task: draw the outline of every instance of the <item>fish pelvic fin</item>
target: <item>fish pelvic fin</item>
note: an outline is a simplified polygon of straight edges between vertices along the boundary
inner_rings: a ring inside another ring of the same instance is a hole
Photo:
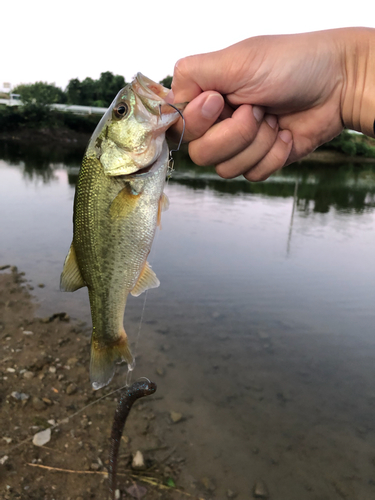
[[[116,364],[125,361],[129,364],[132,364],[134,360],[129,347],[127,335],[123,329],[118,340],[109,345],[103,346],[98,346],[97,342],[92,341],[91,348],[90,371],[90,379],[93,389],[97,390],[109,384],[113,377],[114,376]]]
[[[64,264],[63,270],[61,274],[60,281],[60,290],[64,291],[72,292],[87,285],[84,281],[79,268],[73,243],[72,243],[69,250],[66,258]]]
[[[137,282],[131,292],[131,296],[132,295],[136,297],[145,291],[151,288],[157,288],[160,284],[159,280],[147,261],[146,262],[140,274]]]

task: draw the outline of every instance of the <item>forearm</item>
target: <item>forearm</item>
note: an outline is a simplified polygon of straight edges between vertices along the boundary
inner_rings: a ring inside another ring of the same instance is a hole
[[[374,126],[375,114],[375,29],[367,28],[347,28],[349,29],[338,30],[338,43],[342,44],[343,52],[343,61],[346,78],[346,83],[344,87],[341,102],[341,107],[342,119],[345,127],[361,132],[369,136],[375,137],[375,130]]]

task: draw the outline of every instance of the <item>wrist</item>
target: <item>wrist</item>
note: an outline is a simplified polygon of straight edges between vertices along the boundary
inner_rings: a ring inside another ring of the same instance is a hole
[[[348,28],[340,31],[343,50],[343,60],[345,79],[345,83],[341,100],[341,111],[343,124],[347,128],[361,132],[371,137],[375,137],[374,121],[375,119],[375,29],[367,28]]]

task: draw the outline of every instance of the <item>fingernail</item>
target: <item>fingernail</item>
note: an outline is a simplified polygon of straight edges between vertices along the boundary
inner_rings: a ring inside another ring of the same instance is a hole
[[[202,107],[202,111],[201,112],[203,117],[210,119],[216,117],[221,111],[223,107],[223,98],[221,95],[217,94],[212,94],[207,97]]]
[[[253,112],[253,114],[257,122],[261,122],[261,121],[263,118],[264,114],[264,110],[262,107],[258,106],[253,106],[252,110]]]
[[[170,90],[170,91],[165,98],[165,101],[170,104],[174,102],[174,95],[173,90]]]
[[[272,129],[276,128],[277,123],[277,119],[275,115],[266,115],[265,120]]]
[[[284,143],[289,144],[292,140],[292,135],[290,131],[288,130],[284,130],[280,131],[279,134],[278,134],[280,138]]]

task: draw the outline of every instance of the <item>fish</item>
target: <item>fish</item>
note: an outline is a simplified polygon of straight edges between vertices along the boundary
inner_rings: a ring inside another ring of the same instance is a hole
[[[171,106],[164,100],[170,90],[138,73],[133,81],[121,89],[99,123],[90,140],[83,158],[75,193],[73,215],[73,239],[65,261],[60,280],[60,290],[71,292],[86,286],[88,290],[92,321],[90,364],[90,381],[94,389],[99,389],[107,385],[113,378],[117,364],[125,361],[131,367],[133,358],[123,324],[124,314],[128,295],[138,296],[146,290],[157,287],[161,284],[147,260],[157,227],[161,220],[161,212],[167,209],[169,204],[167,196],[163,193],[169,161],[169,150],[166,138],[166,130],[177,121],[186,104]]]

